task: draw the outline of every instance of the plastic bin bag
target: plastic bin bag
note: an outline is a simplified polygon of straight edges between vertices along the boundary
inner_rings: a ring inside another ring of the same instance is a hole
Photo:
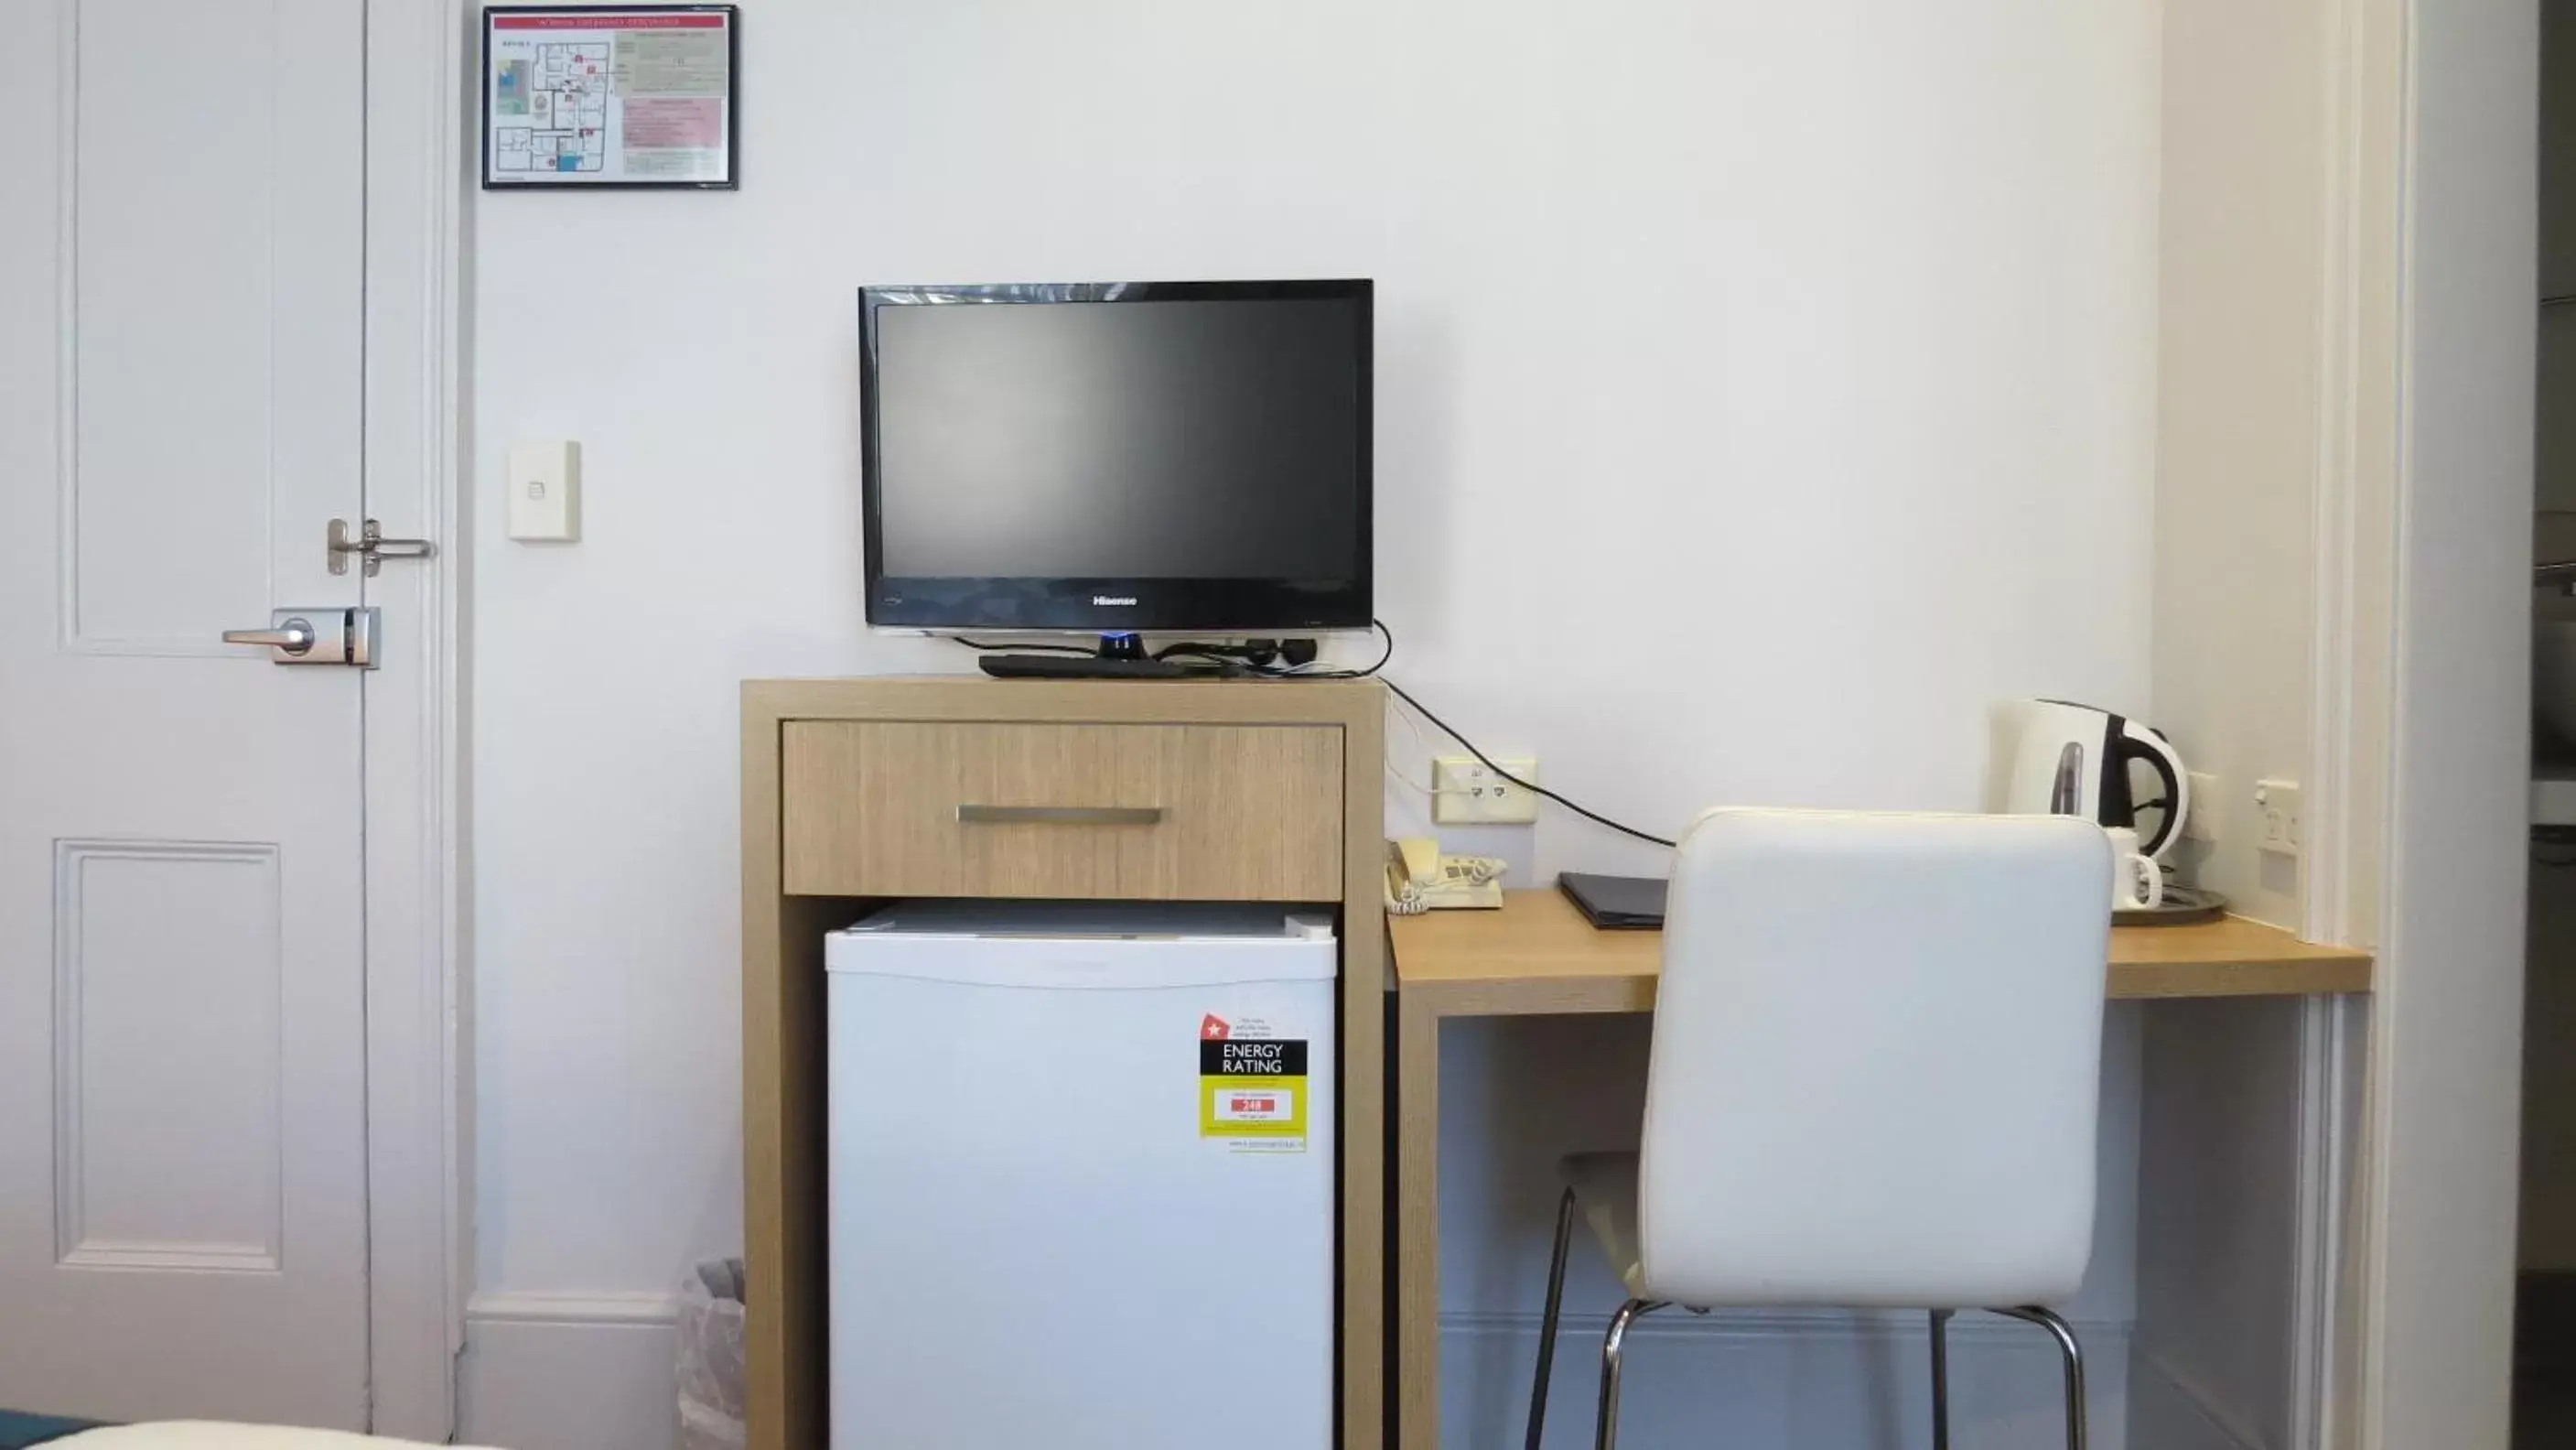
[[[748,1440],[744,1409],[745,1368],[745,1261],[738,1258],[700,1263],[683,1288],[678,1311],[678,1352],[677,1373],[680,1443],[684,1450],[742,1450]]]

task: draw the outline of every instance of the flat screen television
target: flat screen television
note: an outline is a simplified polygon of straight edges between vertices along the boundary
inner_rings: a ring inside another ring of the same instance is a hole
[[[1171,631],[1259,635],[1367,627],[1372,614],[1371,471],[1372,284],[1366,280],[865,287],[860,293],[866,613],[870,625],[934,630]]]

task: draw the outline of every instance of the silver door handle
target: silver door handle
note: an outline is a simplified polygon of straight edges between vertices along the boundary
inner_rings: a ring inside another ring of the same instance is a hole
[[[1151,825],[1159,822],[1164,815],[1161,807],[1050,806],[1004,806],[977,804],[960,804],[956,809],[956,820],[969,824],[1016,824],[1020,823],[1118,825]]]
[[[379,667],[380,612],[374,607],[274,610],[269,629],[226,630],[220,634],[225,643],[263,647],[272,651],[271,663],[301,665],[338,665],[370,669]]]
[[[280,627],[268,629],[227,630],[222,632],[223,641],[230,644],[265,646],[297,656],[309,651],[318,637],[309,621],[301,618],[289,618]]]

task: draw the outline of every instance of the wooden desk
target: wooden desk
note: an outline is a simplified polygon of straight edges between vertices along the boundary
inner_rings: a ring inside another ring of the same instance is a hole
[[[1661,933],[1596,931],[1555,889],[1508,892],[1501,910],[1440,912],[1388,920],[1398,1006],[1397,1247],[1396,1360],[1401,1442],[1405,1450],[1438,1450],[1438,1160],[1440,1024],[1447,1017],[1644,1012],[1653,1008],[1661,953]],[[2307,944],[2276,928],[2236,918],[2201,925],[2113,930],[2107,994],[2116,999],[2310,995],[2367,992],[2374,963],[2365,951]]]

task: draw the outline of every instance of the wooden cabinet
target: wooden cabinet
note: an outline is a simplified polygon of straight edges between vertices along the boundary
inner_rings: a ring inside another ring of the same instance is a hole
[[[783,726],[784,850],[787,890],[807,894],[1133,899],[1333,901],[1342,896],[1342,731],[1328,726],[793,721]]]
[[[746,682],[743,695],[744,1069],[748,1415],[752,1450],[823,1450],[828,1440],[822,939],[886,897],[925,896],[1282,901],[1338,906],[1342,923],[1340,1038],[1339,1404],[1342,1450],[1378,1450],[1383,1436],[1385,1195],[1382,691],[1373,681],[1004,681],[930,678]]]

